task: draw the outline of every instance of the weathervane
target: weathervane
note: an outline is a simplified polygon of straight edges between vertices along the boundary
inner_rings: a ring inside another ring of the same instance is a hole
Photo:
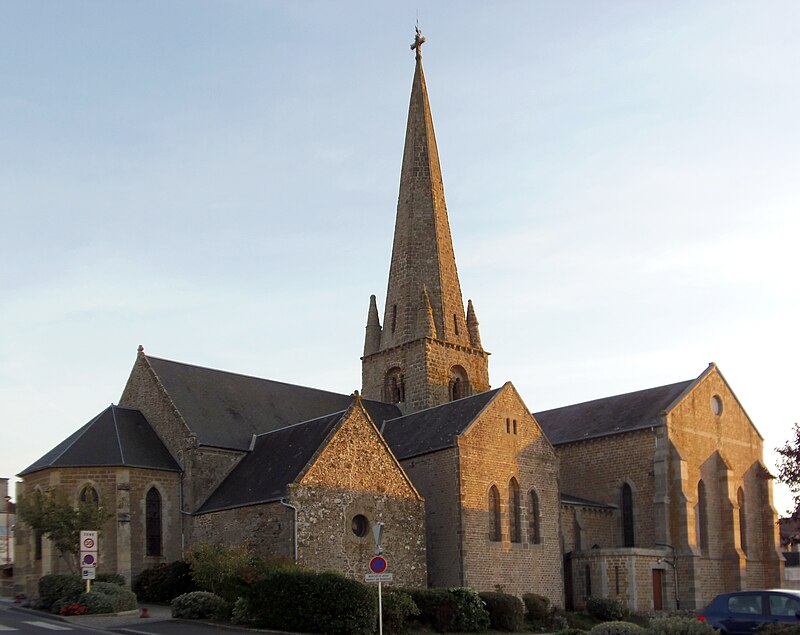
[[[422,56],[421,51],[422,44],[426,42],[426,38],[422,35],[417,23],[415,27],[416,34],[414,42],[411,44],[410,48],[416,51],[415,56],[416,60],[420,60]]]

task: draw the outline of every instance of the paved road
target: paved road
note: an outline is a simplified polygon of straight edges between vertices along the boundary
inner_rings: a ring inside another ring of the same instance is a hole
[[[203,623],[175,621],[158,622],[110,629],[112,633],[123,635],[201,635],[240,634],[254,635],[254,630],[236,629],[229,626],[222,627]]]
[[[62,633],[66,635],[96,635],[102,632],[94,628],[88,628],[49,618],[45,615],[31,612],[21,612],[9,607],[3,607],[0,611],[0,635],[7,633],[16,633],[28,635],[44,635]]]

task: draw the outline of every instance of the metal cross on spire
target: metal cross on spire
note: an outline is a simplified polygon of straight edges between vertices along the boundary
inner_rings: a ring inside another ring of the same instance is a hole
[[[422,35],[418,25],[415,28],[416,33],[414,42],[411,44],[410,48],[415,51],[415,57],[418,61],[422,58],[421,51],[422,44],[426,42],[426,38]]]

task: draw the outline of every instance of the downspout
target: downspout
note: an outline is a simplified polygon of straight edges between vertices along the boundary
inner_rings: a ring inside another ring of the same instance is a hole
[[[298,550],[297,527],[297,519],[298,511],[297,507],[289,503],[287,503],[285,499],[281,499],[280,502],[282,505],[293,510],[293,524],[292,522],[293,530],[292,542],[293,552],[293,559],[296,564],[298,560]]]

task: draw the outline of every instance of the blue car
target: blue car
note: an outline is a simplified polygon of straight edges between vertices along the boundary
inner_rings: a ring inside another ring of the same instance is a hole
[[[704,621],[725,635],[752,635],[761,625],[773,623],[792,623],[797,624],[800,620],[800,591],[778,589],[776,590],[760,590],[725,593],[717,596],[698,616],[698,620]]]

